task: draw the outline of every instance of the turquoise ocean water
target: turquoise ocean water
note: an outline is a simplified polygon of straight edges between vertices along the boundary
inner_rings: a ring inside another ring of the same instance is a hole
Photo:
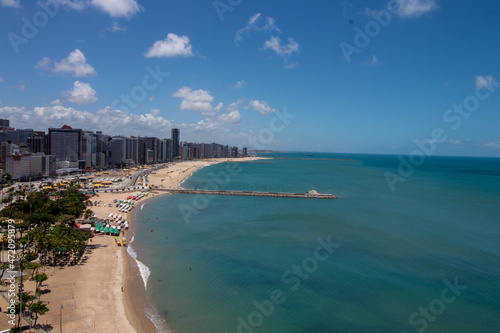
[[[500,159],[484,158],[429,157],[392,190],[385,179],[386,171],[398,175],[398,156],[372,155],[287,153],[267,155],[272,157],[305,159],[274,159],[256,163],[223,163],[200,169],[182,185],[186,188],[221,188],[235,190],[305,192],[313,189],[339,196],[337,200],[252,197],[176,195],[164,196],[149,202],[137,213],[137,227],[132,246],[138,258],[149,270],[147,293],[156,311],[170,329],[179,333],[216,332],[385,332],[454,332],[500,332]]]

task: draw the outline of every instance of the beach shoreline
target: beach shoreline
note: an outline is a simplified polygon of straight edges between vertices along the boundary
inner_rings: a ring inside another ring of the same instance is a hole
[[[133,236],[140,223],[135,216],[140,207],[168,193],[155,192],[154,188],[179,188],[181,183],[201,168],[218,163],[250,161],[263,158],[249,157],[248,158],[214,159],[199,161],[188,161],[176,162],[148,174],[148,186],[151,190],[138,188],[132,193],[149,192],[147,196],[136,202],[136,208],[127,213],[120,213],[130,224],[129,230],[125,233],[129,247],[117,246],[114,236],[97,235],[88,241],[90,246],[77,266],[47,267],[46,272],[49,277],[45,287],[51,291],[42,297],[42,301],[48,302],[49,312],[40,318],[40,323],[50,325],[56,329],[62,324],[65,331],[110,332],[114,331],[147,333],[160,331],[165,332],[166,326],[150,302],[137,261],[129,254],[133,249]],[[107,218],[110,213],[119,213],[114,200],[124,200],[131,192],[105,192],[101,190],[91,201],[99,204],[90,208],[99,219]]]
[[[137,260],[127,253],[127,258],[129,265],[129,275],[128,280],[130,284],[127,294],[128,299],[125,305],[130,312],[135,312],[134,315],[138,320],[133,325],[137,332],[142,332],[142,327],[154,327],[155,331],[158,332],[158,326],[170,332],[167,325],[162,318],[156,318],[162,322],[153,323],[153,319],[149,316],[160,316],[148,301],[147,291],[145,287],[145,282],[140,274],[140,270],[138,266]],[[157,186],[163,185],[162,188],[182,188],[182,184],[197,171],[205,167],[220,163],[235,162],[244,162],[258,160],[268,158],[252,157],[245,158],[234,158],[214,159],[202,161],[189,161],[179,162],[159,170],[154,174],[150,174],[148,177],[150,185]],[[149,204],[159,198],[170,194],[162,192],[155,192],[153,188],[150,192],[152,195],[146,197],[140,201],[140,205],[130,213],[129,218],[131,226],[127,235],[127,241],[133,249],[133,244],[132,240],[135,234],[135,230],[140,224],[136,218],[139,207]],[[131,301],[138,298],[141,306],[137,307]],[[153,312],[148,315],[148,310]],[[172,177],[167,180],[166,177]]]

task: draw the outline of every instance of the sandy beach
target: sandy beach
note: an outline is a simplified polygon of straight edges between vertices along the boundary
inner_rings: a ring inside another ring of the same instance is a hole
[[[49,278],[43,287],[51,292],[42,295],[42,301],[47,302],[50,311],[39,319],[39,323],[52,325],[54,332],[60,332],[61,314],[63,332],[156,332],[155,327],[145,314],[144,305],[146,298],[143,284],[136,263],[127,253],[127,248],[117,246],[113,236],[100,235],[93,238],[88,244],[91,245],[78,265],[67,267],[47,267],[45,271]],[[185,161],[175,163],[165,168],[154,171],[148,176],[149,184],[161,188],[178,188],[180,183],[198,169],[211,164],[227,162],[234,160],[239,162],[254,160],[259,158],[248,157],[235,159],[215,159],[200,161]],[[98,206],[90,207],[98,218],[107,218],[110,213],[121,214],[125,220],[129,221],[133,230],[133,219],[134,210],[128,213],[119,213],[112,201],[125,199],[129,194],[141,192],[142,188],[131,192],[99,192],[99,195],[92,198],[92,202],[99,202]],[[146,200],[161,195],[152,190],[148,196],[137,202],[136,206],[143,204]],[[126,235],[130,242],[131,235]]]

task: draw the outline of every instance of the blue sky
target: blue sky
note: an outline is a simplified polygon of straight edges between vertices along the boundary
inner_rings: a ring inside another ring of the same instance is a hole
[[[418,141],[432,148],[432,154],[453,155],[500,156],[500,90],[498,91],[500,40],[499,1],[391,0],[378,1],[178,0],[162,1],[144,0],[0,0],[0,117],[9,118],[13,127],[43,130],[68,124],[75,128],[103,131],[108,134],[170,136],[171,127],[180,127],[182,141],[215,142],[261,149],[364,153],[410,154],[420,147]],[[432,136],[436,128],[445,134],[439,138]]]

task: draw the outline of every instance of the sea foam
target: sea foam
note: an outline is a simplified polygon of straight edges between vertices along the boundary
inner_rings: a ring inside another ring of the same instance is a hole
[[[146,316],[153,324],[158,332],[163,333],[169,333],[174,332],[169,329],[161,316],[158,312],[155,307],[150,304],[150,305],[145,308]],[[137,253],[131,245],[134,242],[135,234],[131,239],[130,243],[127,249],[127,253],[135,260],[139,268],[140,272],[146,291],[147,291],[147,285],[150,274],[150,269],[143,263],[137,259]]]
[[[147,266],[137,259],[137,254],[131,245],[133,243],[135,236],[132,236],[129,246],[127,248],[127,252],[136,262],[139,268],[141,277],[142,277],[143,281],[146,290],[147,292],[147,285],[150,274],[150,270]]]

